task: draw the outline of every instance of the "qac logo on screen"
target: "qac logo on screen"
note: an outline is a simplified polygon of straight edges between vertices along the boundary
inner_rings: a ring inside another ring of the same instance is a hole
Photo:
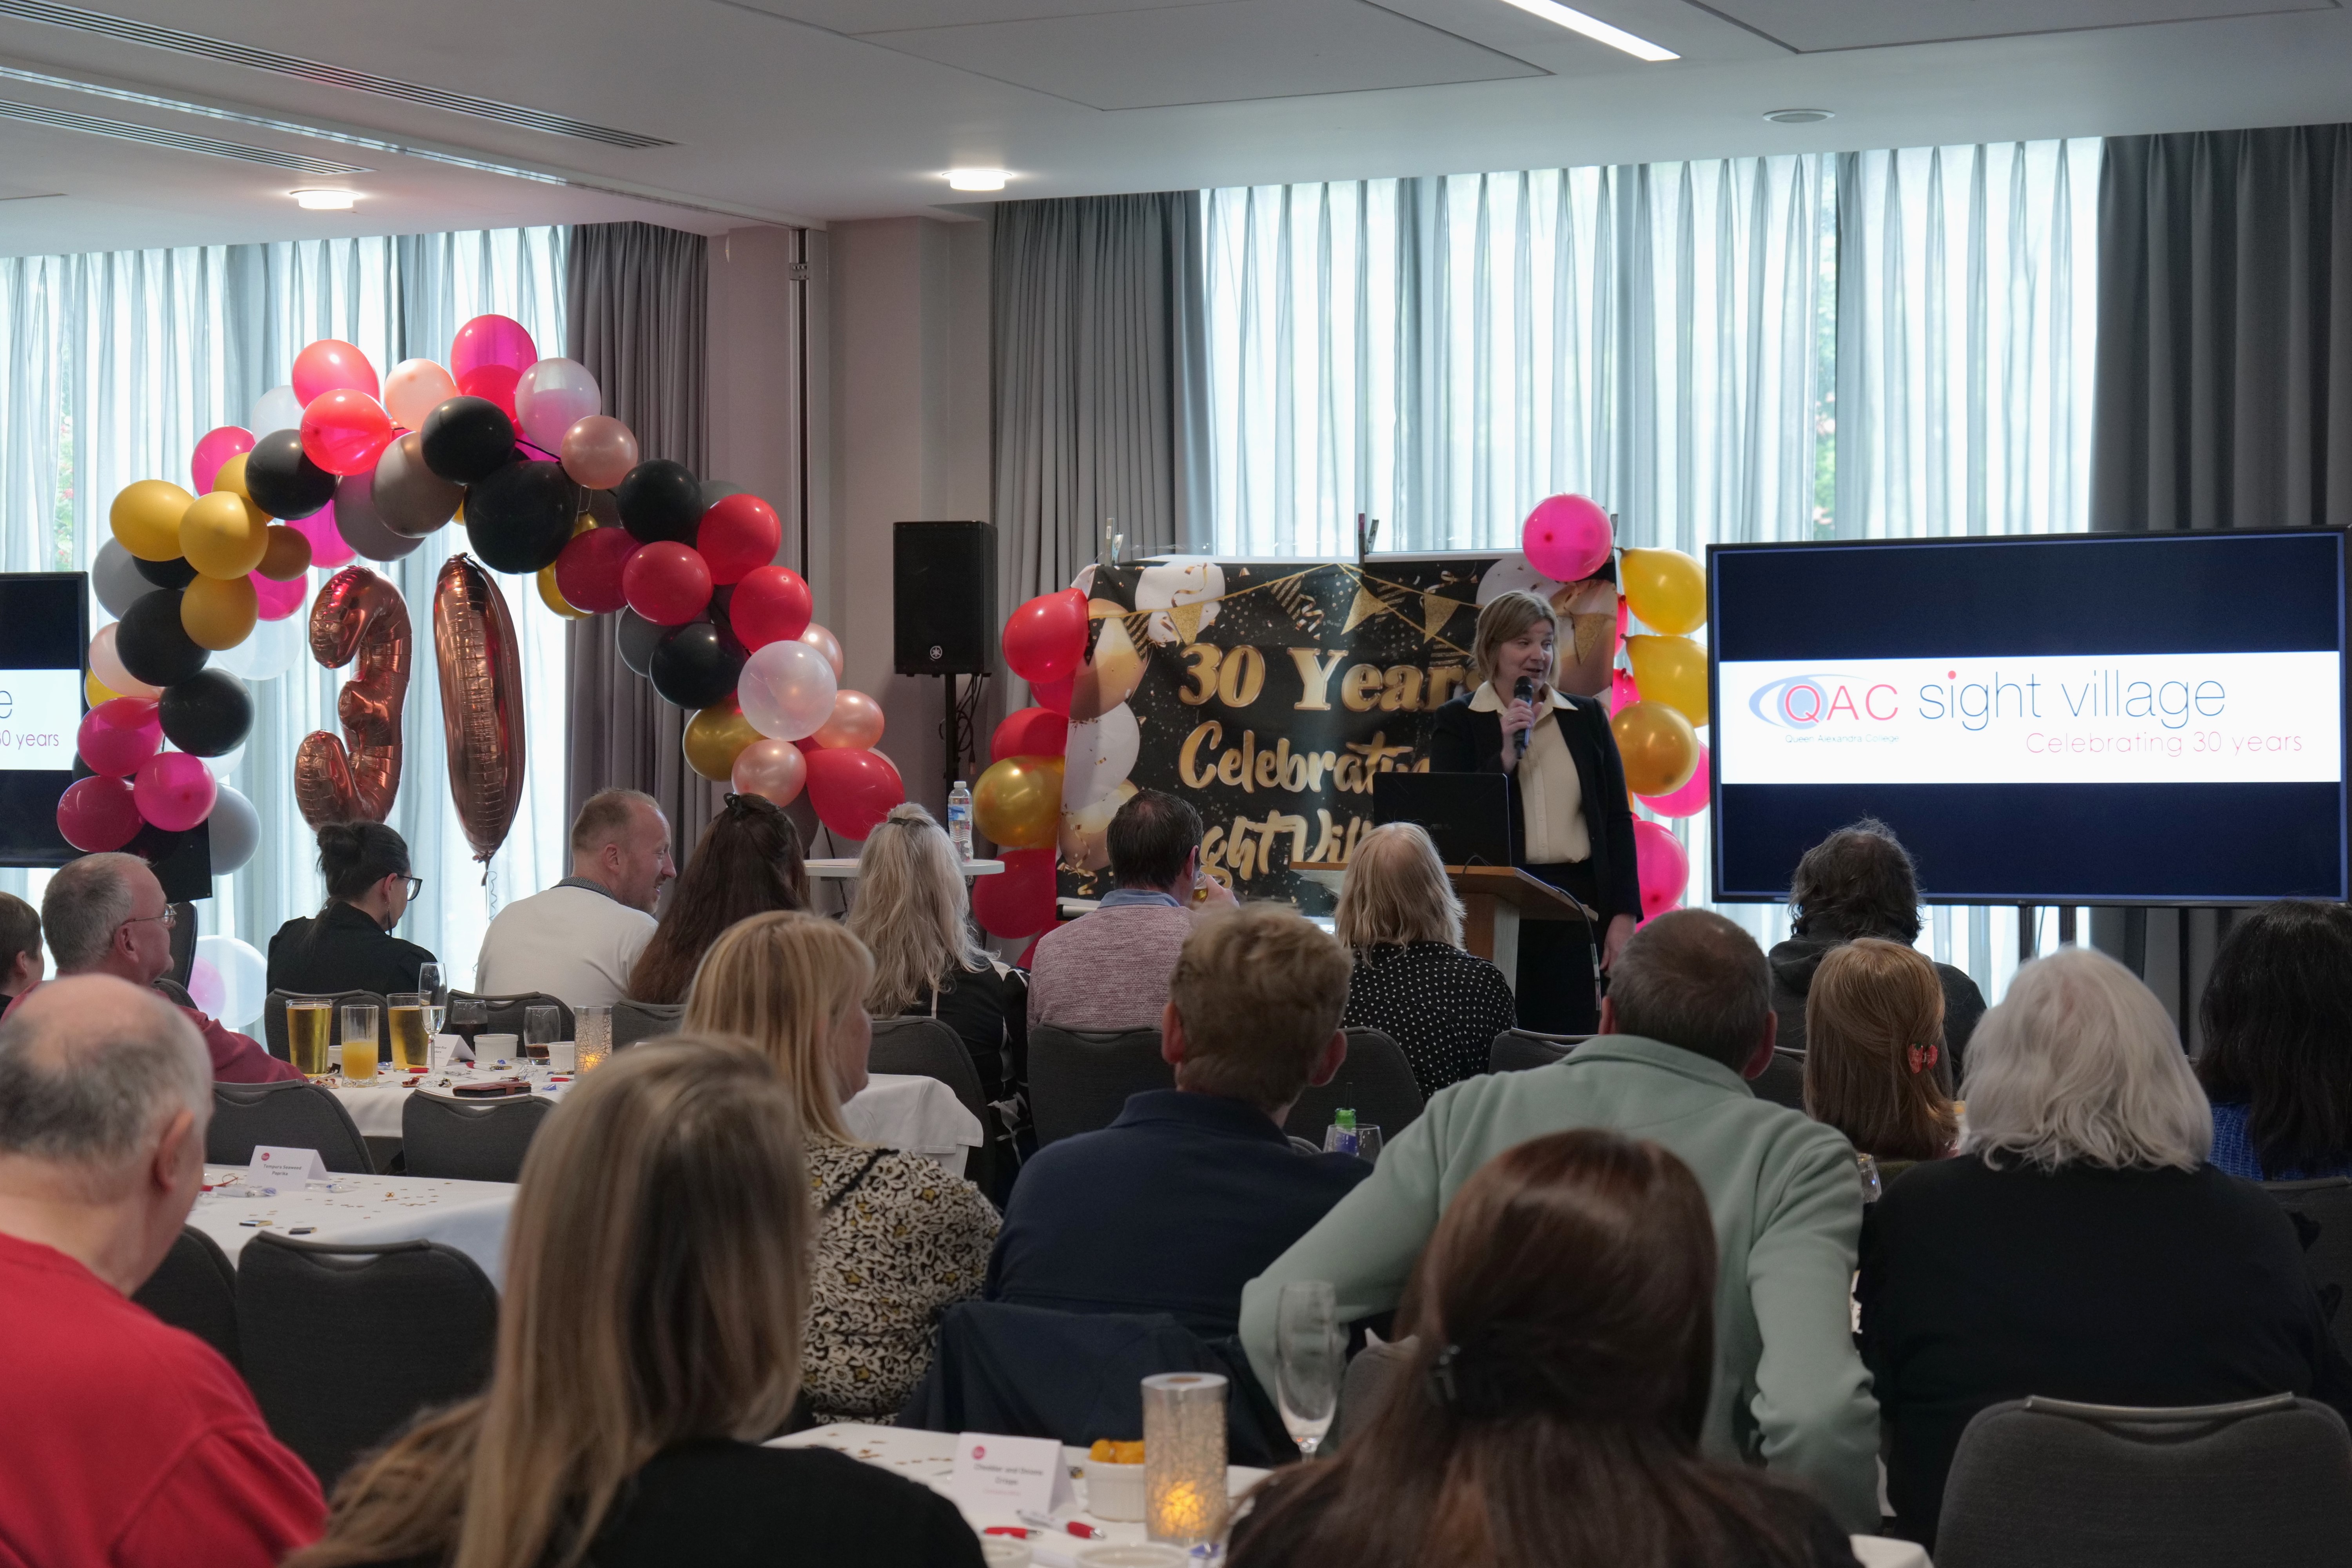
[[[1765,722],[1788,730],[1806,731],[1832,722],[1890,722],[1899,715],[1896,688],[1885,682],[1866,682],[1843,674],[1807,674],[1784,678],[1760,688],[1749,697],[1749,710]]]

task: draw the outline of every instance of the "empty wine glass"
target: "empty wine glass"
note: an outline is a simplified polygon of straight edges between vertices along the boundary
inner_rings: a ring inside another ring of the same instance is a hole
[[[428,1040],[442,1032],[444,1014],[447,1002],[447,986],[443,966],[436,962],[420,964],[416,988],[422,996]]]
[[[1284,1425],[1304,1458],[1311,1459],[1334,1419],[1344,1363],[1345,1340],[1338,1326],[1333,1285],[1327,1280],[1288,1282],[1282,1287],[1277,1304],[1277,1401]]]
[[[1383,1146],[1383,1136],[1381,1129],[1378,1124],[1360,1123],[1358,1129],[1358,1144],[1356,1152],[1359,1158],[1368,1163],[1376,1163]]]

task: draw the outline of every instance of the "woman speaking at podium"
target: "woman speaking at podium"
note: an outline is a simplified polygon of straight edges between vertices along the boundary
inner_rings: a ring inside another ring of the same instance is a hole
[[[1640,902],[1633,821],[1625,780],[1603,700],[1561,693],[1553,688],[1557,625],[1550,605],[1532,593],[1512,590],[1482,607],[1474,638],[1473,663],[1481,685],[1447,701],[1435,714],[1431,767],[1439,772],[1504,773],[1510,780],[1509,808],[1518,815],[1513,841],[1517,865],[1596,910],[1602,969],[1610,967],[1639,919]],[[1549,1033],[1590,1034],[1598,1025],[1589,933],[1581,921],[1526,921],[1520,926],[1517,1004],[1519,1026]]]

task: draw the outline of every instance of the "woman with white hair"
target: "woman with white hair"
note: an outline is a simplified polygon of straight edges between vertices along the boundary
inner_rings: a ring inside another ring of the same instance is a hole
[[[2286,1214],[2257,1188],[2211,1165],[2211,1115],[2160,1003],[2126,967],[2094,951],[2070,949],[2024,967],[1971,1037],[1964,1082],[1965,1122],[1957,1157],[1919,1165],[1887,1189],[1864,1236],[1859,1283],[1863,1350],[1888,1433],[1887,1489],[1902,1534],[1932,1546],[1948,1470],[1963,1430],[1974,1414],[1997,1402],[2036,1394],[2113,1405],[2160,1406],[2213,1404],[2286,1392],[2322,1399],[2352,1415],[2352,1372],[2334,1342]]]
[[[1400,1042],[1424,1099],[1451,1084],[1488,1071],[1491,1043],[1516,1022],[1513,993],[1498,968],[1462,949],[1464,910],[1447,880],[1442,861],[1426,830],[1412,823],[1391,823],[1365,833],[1351,856],[1334,920],[1335,933],[1353,957],[1344,1025],[1381,1029]]]

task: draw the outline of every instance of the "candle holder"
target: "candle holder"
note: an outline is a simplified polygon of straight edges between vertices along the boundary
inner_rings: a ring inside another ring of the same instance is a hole
[[[611,1009],[608,1005],[590,1005],[576,1009],[574,1026],[576,1072],[583,1076],[604,1064],[611,1048]]]
[[[1230,1513],[1226,1475],[1226,1377],[1209,1373],[1170,1373],[1141,1379],[1145,1451],[1146,1526],[1150,1540],[1187,1546],[1216,1542],[1223,1536]]]

